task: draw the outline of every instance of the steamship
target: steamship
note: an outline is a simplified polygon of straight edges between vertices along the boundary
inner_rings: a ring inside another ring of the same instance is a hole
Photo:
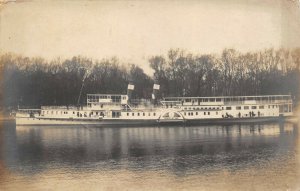
[[[19,109],[16,115],[16,125],[93,125],[103,127],[113,125],[128,126],[139,125],[182,124],[212,124],[217,123],[221,124],[232,123],[245,123],[278,121],[284,119],[293,115],[293,107],[292,100],[290,95],[271,95],[249,96],[234,96],[212,97],[166,97],[157,101],[156,94],[160,87],[158,84],[154,84],[153,89],[152,99],[148,100],[144,99],[136,100],[131,99],[131,94],[135,86],[129,83],[126,95],[114,94],[88,94],[86,106],[43,106],[39,109]]]

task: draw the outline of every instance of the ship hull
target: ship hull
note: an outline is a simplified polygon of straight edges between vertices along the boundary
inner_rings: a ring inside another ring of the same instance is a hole
[[[104,119],[100,120],[94,119],[76,120],[72,119],[49,119],[27,118],[16,118],[16,125],[23,126],[33,126],[37,125],[38,126],[42,125],[65,126],[73,125],[94,126],[102,127],[115,126],[146,126],[181,125],[197,125],[220,124],[225,125],[232,124],[255,123],[277,122],[284,121],[289,117],[285,117],[282,116],[278,117],[267,117],[245,118],[231,118],[209,119],[200,119],[178,120],[173,120],[159,121],[155,119],[140,120],[136,119]]]

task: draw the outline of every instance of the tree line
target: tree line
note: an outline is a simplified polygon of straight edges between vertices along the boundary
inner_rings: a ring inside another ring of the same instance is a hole
[[[82,96],[80,100],[81,105],[85,103],[86,94],[93,93],[126,94],[128,82],[132,82],[135,86],[133,98],[150,98],[154,82],[160,84],[160,97],[173,96],[218,96],[241,95],[290,94],[298,100],[300,69],[300,48],[293,49],[267,49],[262,51],[242,53],[232,49],[224,49],[220,55],[208,54],[195,55],[180,49],[170,49],[166,55],[157,55],[150,58],[149,63],[154,72],[152,76],[146,75],[142,68],[136,65],[122,63],[116,58],[96,60],[78,56],[68,59],[62,60],[58,58],[50,61],[39,58],[32,58],[11,54],[0,54],[0,93],[1,107],[11,109],[20,106],[30,106],[38,107],[42,105],[72,105],[76,104],[83,81]]]
[[[207,55],[196,55],[177,49],[169,51],[167,57],[161,56],[153,56],[149,61],[151,66],[154,70],[154,78],[158,80],[162,87],[162,94],[170,96],[221,96],[244,95],[288,94],[298,97],[299,88],[300,54],[300,48],[296,48],[291,50],[287,49],[281,49],[277,50],[271,49],[255,52],[241,53],[233,49],[226,49],[219,55],[205,54]]]

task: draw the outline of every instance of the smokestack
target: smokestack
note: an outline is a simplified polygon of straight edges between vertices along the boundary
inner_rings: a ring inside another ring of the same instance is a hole
[[[128,86],[127,91],[128,101],[129,103],[132,97],[132,93],[134,89],[134,85],[131,83],[129,83]]]
[[[152,97],[153,103],[156,104],[159,91],[160,87],[160,85],[155,83],[153,86],[153,90]]]

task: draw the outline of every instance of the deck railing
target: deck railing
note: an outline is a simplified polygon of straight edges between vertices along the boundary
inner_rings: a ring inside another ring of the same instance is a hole
[[[190,105],[194,105],[213,104],[227,105],[230,104],[249,104],[253,103],[257,104],[278,103],[292,103],[292,100],[290,95],[267,95],[263,96],[240,96],[210,97],[166,97],[162,102],[166,104],[177,103],[175,104]]]
[[[44,110],[53,110],[51,109],[56,110],[60,109],[63,110],[72,110],[70,109],[74,110],[82,108],[83,107],[78,106],[80,107],[75,106],[71,105],[73,106],[41,106],[41,109]]]

